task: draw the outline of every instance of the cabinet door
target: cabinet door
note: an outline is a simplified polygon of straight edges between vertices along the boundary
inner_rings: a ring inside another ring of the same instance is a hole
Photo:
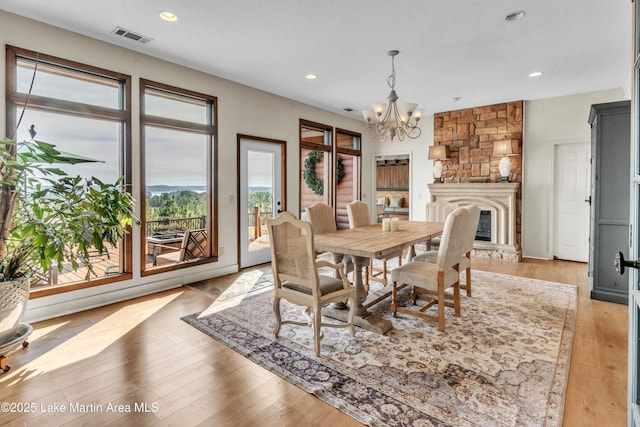
[[[629,156],[630,124],[629,101],[592,105],[592,125],[594,141],[594,164],[592,169],[594,188],[592,192],[592,232],[591,238],[592,282],[591,297],[595,299],[626,304],[628,300],[628,273],[620,277],[614,265],[614,257],[621,247],[628,247],[629,225],[629,177],[630,173]]]

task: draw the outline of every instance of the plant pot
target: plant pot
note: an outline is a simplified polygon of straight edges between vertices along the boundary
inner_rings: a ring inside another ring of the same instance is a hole
[[[0,282],[0,346],[5,343],[11,341],[14,337],[21,322],[26,309],[27,302],[29,298],[30,280],[27,276],[18,279]]]

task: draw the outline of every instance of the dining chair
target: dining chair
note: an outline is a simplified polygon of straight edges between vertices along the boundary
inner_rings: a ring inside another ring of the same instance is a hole
[[[463,207],[470,212],[469,220],[464,225],[464,241],[463,250],[459,266],[459,271],[465,271],[465,283],[461,285],[461,289],[466,289],[466,295],[470,297],[472,296],[471,276],[471,252],[472,252],[478,225],[481,209],[476,205],[467,205]],[[418,261],[434,263],[437,262],[438,251],[432,250],[416,256],[411,261]]]
[[[269,219],[267,223],[271,244],[271,263],[274,280],[274,295],[273,308],[276,320],[274,335],[278,338],[282,324],[305,326],[309,325],[309,321],[283,320],[279,304],[283,298],[295,305],[307,307],[310,312],[314,335],[314,347],[316,355],[320,356],[321,327],[351,328],[351,336],[355,336],[354,321],[356,302],[356,291],[347,278],[343,263],[334,264],[324,260],[316,260],[314,248],[314,233],[311,223],[299,219],[289,212],[284,212],[274,219]],[[349,315],[346,323],[322,323],[322,308],[328,304],[342,302],[349,300]],[[318,273],[318,269],[324,267],[332,268],[338,273],[335,277]]]
[[[369,292],[369,280],[381,282],[385,287],[388,282],[387,278],[388,272],[388,268],[387,264],[388,260],[398,257],[398,264],[402,265],[402,251],[398,251],[382,258],[381,258],[383,265],[382,269],[374,268],[373,259],[370,259],[367,267],[365,267],[365,281],[363,285],[366,291]],[[361,201],[353,201],[347,205],[347,211],[350,228],[356,228],[371,225],[371,221],[368,204]]]
[[[407,263],[392,270],[391,274],[393,283],[391,311],[394,317],[400,312],[438,323],[438,330],[444,332],[445,328],[445,306],[454,307],[456,317],[460,317],[461,313],[460,304],[460,294],[459,271],[460,255],[463,251],[465,223],[469,221],[470,211],[460,206],[447,216],[438,252],[436,263],[413,261]],[[426,301],[425,305],[416,309],[411,309],[399,306],[397,293],[398,285],[411,284],[411,299],[414,306],[418,299]],[[426,310],[437,304],[437,316],[426,314]],[[451,287],[453,288],[453,295],[444,292]]]
[[[426,221],[433,222],[444,222],[447,216],[457,208],[457,204],[441,199],[433,202],[426,203],[425,207]],[[427,242],[426,246],[426,250],[429,251],[433,249],[435,243],[436,247],[440,241],[440,237],[436,237]]]
[[[333,209],[330,205],[323,203],[316,203],[306,208],[306,215],[307,219],[311,224],[314,234],[320,234],[332,232],[337,232],[337,226]],[[348,273],[353,271],[354,267],[351,257],[347,255],[343,255],[342,261],[345,265],[345,268]]]

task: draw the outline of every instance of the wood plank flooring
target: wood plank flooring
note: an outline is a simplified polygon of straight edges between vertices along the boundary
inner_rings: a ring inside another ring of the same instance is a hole
[[[179,317],[204,310],[212,301],[195,290],[182,288],[34,324],[35,330],[30,339],[30,346],[9,355],[12,371],[0,375],[0,402],[8,402],[23,413],[1,411],[0,424],[14,426],[97,425],[140,426],[144,425],[177,426],[356,426],[360,424],[345,414],[246,359],[183,322]],[[574,339],[563,426],[626,426],[627,346],[627,306],[590,300],[585,264],[559,261],[526,260],[520,264],[473,258],[473,266],[478,269],[579,285],[577,329]],[[103,410],[83,413],[72,410],[71,403],[88,405],[85,409]],[[222,284],[231,284],[235,275],[217,279]],[[24,404],[35,405],[35,411],[24,412]],[[147,412],[134,412],[137,404],[139,409],[147,403]],[[56,404],[67,412],[54,412]]]

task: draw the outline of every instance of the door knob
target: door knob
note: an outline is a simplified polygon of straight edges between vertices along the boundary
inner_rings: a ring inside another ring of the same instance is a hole
[[[590,205],[591,205],[592,201],[591,200],[591,196],[588,197],[588,198],[584,200],[584,201]]]
[[[621,275],[623,275],[625,271],[625,267],[635,268],[636,269],[640,269],[640,260],[626,261],[622,252],[618,252],[615,256],[614,263],[615,268],[617,272]]]

